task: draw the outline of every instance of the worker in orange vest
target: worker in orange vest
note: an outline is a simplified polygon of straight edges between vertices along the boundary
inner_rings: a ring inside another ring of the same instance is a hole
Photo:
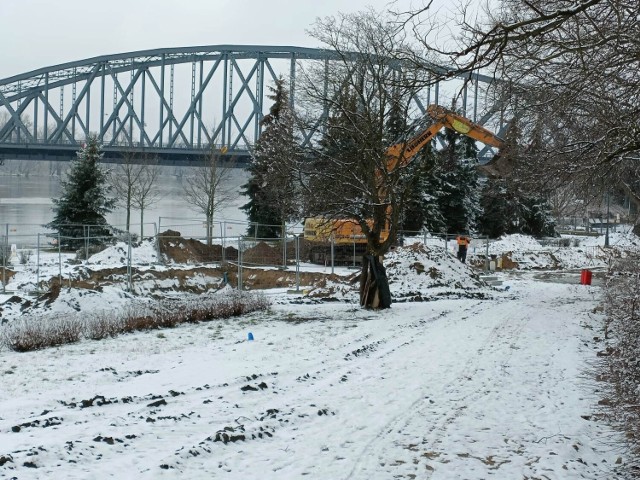
[[[466,259],[468,245],[470,244],[470,238],[465,235],[459,235],[456,240],[458,247],[457,258],[463,263],[465,263]]]

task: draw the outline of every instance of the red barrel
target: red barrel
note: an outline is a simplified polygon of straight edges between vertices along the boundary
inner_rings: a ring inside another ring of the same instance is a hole
[[[581,272],[581,278],[580,283],[583,285],[591,285],[592,277],[592,273],[591,271],[587,269],[583,269]]]

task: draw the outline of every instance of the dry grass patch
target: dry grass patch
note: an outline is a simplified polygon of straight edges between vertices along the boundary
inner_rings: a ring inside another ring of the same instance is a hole
[[[248,313],[267,309],[271,303],[261,294],[233,291],[227,294],[214,296],[190,301],[165,301],[147,305],[133,306],[123,312],[106,312],[78,313],[74,315],[37,317],[25,318],[5,326],[0,341],[6,348],[18,352],[25,352],[74,343],[84,339],[99,340],[137,331],[171,328],[183,323],[195,323],[239,316]]]

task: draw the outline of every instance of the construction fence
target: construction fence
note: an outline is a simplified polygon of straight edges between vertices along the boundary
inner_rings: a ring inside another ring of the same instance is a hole
[[[142,239],[139,234],[128,233],[122,226],[112,227],[111,236],[95,235],[102,226],[86,225],[81,229],[83,235],[70,238],[34,225],[0,225],[0,255],[2,262],[2,292],[8,283],[8,272],[30,271],[36,276],[36,291],[42,278],[57,274],[62,285],[67,271],[81,263],[89,268],[110,267],[126,273],[129,290],[132,282],[132,271],[154,264],[169,264],[173,266],[222,265],[237,272],[238,284],[241,285],[247,269],[256,268],[280,269],[289,271],[322,267],[323,271],[333,273],[338,268],[359,269],[366,246],[361,237],[339,242],[309,242],[302,237],[302,230],[288,229],[280,239],[257,238],[258,226],[245,222],[223,220],[207,223],[201,220],[161,219],[156,223],[129,225],[130,231],[147,232]],[[457,255],[456,235],[438,235],[425,232],[405,232],[399,235],[399,245],[421,244],[437,248],[444,255]],[[489,238],[472,238],[468,251],[469,256],[482,257],[485,269],[490,269],[492,259]],[[35,227],[42,230],[34,234]]]

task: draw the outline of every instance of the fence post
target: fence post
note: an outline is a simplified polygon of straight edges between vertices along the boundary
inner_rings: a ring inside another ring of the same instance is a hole
[[[131,239],[131,234],[132,233],[128,232],[128,242],[127,263],[128,288],[127,290],[130,294],[132,290],[131,267],[131,258],[132,254]]]
[[[86,235],[85,242],[85,260],[88,261],[89,253],[90,230],[90,225],[87,225]]]
[[[242,260],[243,262],[242,255],[242,237],[239,237],[238,246],[238,272],[237,287],[239,291],[242,291]]]
[[[8,239],[9,225],[7,222],[6,227],[6,234],[4,240],[4,246],[2,247],[3,275],[2,282],[3,286],[3,293],[6,292],[6,266],[8,247]]]
[[[335,252],[334,253],[335,247],[335,236],[333,232],[331,235],[330,241],[330,245],[331,251],[330,249],[331,255],[331,273],[334,274],[334,270]]]
[[[225,264],[226,256],[225,248],[226,242],[226,221],[222,221],[220,224],[221,232],[221,263]]]
[[[296,292],[299,292],[300,280],[300,265],[299,258],[300,260],[299,251],[299,234],[294,234],[295,244],[296,266]]]
[[[281,237],[284,241],[283,246],[283,270],[287,270],[287,245],[286,228],[286,224],[282,224],[282,233]]]
[[[57,239],[58,246],[59,274],[59,281],[60,287],[62,286],[61,269],[61,240],[60,233],[58,230],[58,241]]]
[[[158,225],[156,233],[156,245],[158,260],[163,264],[160,242],[159,236],[162,228],[161,224],[162,218],[162,216],[158,216]]]
[[[39,281],[40,275],[39,267],[40,247],[40,233],[38,233],[37,236],[37,260],[36,271],[37,275],[36,286],[36,292],[40,294],[39,287]]]
[[[485,266],[485,271],[489,271],[490,264],[489,259],[489,238],[487,235],[485,238],[486,249]]]
[[[353,242],[353,267],[355,270],[356,266],[356,240],[354,235]]]

